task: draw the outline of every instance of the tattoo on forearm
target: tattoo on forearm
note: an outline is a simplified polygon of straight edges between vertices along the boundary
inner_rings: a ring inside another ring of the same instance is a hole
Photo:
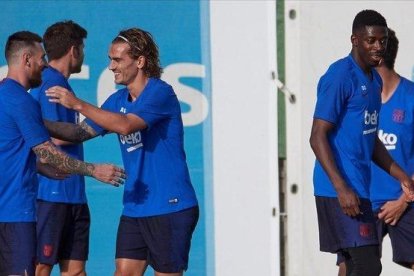
[[[44,120],[45,125],[49,132],[52,137],[67,141],[74,143],[80,143],[90,139],[98,135],[89,125],[88,126],[84,120],[79,125],[70,123],[62,122],[56,122],[52,121]]]
[[[72,158],[68,156],[57,148],[49,141],[32,148],[42,163],[46,163],[54,167],[72,174],[78,174],[83,175],[92,176],[95,168],[93,164],[88,163]]]
[[[76,130],[77,138],[78,136],[79,140],[84,141],[88,140],[96,136],[96,132],[84,121],[82,121],[78,126]]]

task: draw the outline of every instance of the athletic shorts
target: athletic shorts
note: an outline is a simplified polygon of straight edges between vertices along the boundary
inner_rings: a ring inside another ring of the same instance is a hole
[[[384,237],[388,234],[390,238],[393,254],[393,261],[396,263],[408,268],[411,268],[411,265],[414,264],[414,210],[410,205],[401,217],[396,225],[394,226],[387,224],[382,220],[377,219],[376,223],[377,227],[377,232],[380,239],[382,241]],[[340,253],[338,253],[337,260],[337,266],[340,263],[345,261],[345,257]]]
[[[26,272],[28,276],[34,276],[35,272],[36,252],[36,222],[22,222],[20,223],[0,223],[0,275],[25,275]]]
[[[342,249],[371,245],[379,245],[375,223],[375,218],[371,208],[371,202],[367,199],[360,199],[360,205],[359,207],[362,213],[355,217],[351,217],[343,213],[342,209],[337,198],[315,196],[318,217],[319,231],[320,251],[335,253]]]
[[[38,262],[44,264],[53,265],[62,260],[74,260],[85,261],[88,259],[89,247],[90,214],[89,209],[87,204],[77,204],[57,203],[37,200],[37,240],[38,238],[37,252]]]
[[[387,234],[390,236],[393,253],[393,261],[396,263],[411,269],[411,265],[414,264],[414,210],[410,205],[401,217],[396,225],[394,226],[387,224],[382,220],[377,220],[377,227],[379,237],[383,237]]]
[[[188,265],[188,257],[191,243],[191,239],[199,217],[199,211],[198,207],[193,207],[182,211],[156,216],[135,218],[126,216],[121,216],[117,235],[116,252],[116,258],[123,258],[139,260],[146,260],[155,271],[163,273],[178,273],[187,269]]]

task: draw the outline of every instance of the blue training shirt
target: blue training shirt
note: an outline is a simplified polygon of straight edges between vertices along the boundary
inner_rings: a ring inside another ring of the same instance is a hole
[[[2,167],[0,171],[0,222],[35,222],[35,203],[38,184],[36,174],[36,157],[31,148],[49,140],[49,135],[43,123],[39,106],[35,100],[30,96],[22,85],[12,79],[6,78],[0,84],[0,163]]]
[[[191,183],[184,150],[183,135],[183,126],[179,101],[171,86],[159,79],[150,78],[146,86],[134,103],[129,100],[129,92],[127,88],[119,90],[110,96],[103,105],[102,109],[119,113],[132,113],[143,119],[147,125],[147,129],[126,135],[118,135],[122,156],[127,177],[124,189],[123,204],[124,204],[123,215],[133,217],[143,217],[170,213],[193,207],[198,204],[194,190]],[[87,123],[98,133],[103,134],[107,132],[89,119]]]
[[[42,83],[40,87],[31,90],[31,95],[40,103],[43,118],[52,121],[75,123],[75,124],[79,123],[79,113],[75,111],[66,108],[59,104],[49,102],[49,99],[44,92],[49,88],[57,85],[65,88],[73,92],[66,78],[57,70],[49,66],[42,71]],[[86,203],[87,201],[85,190],[85,183],[84,176],[78,175],[73,175],[63,180],[57,180],[51,179],[42,175],[38,174],[39,183],[38,198],[50,202],[57,202],[75,204],[79,204]],[[74,144],[72,145],[67,145],[59,146],[59,148],[73,158],[84,161],[83,144]]]
[[[378,136],[394,159],[408,175],[412,176],[414,173],[414,83],[402,77],[401,76],[400,82],[394,93],[387,102],[383,104],[380,113],[379,127]],[[402,193],[400,182],[395,179],[373,163],[372,166],[372,171],[370,191],[370,197],[372,204],[373,210],[378,210],[386,201],[398,199]]]
[[[332,64],[327,71],[321,78],[318,84],[317,97],[314,119],[320,119],[332,123],[335,127],[328,138],[339,171],[348,185],[362,198],[369,198],[370,167],[377,129],[378,117],[381,106],[381,94],[382,81],[376,70],[372,68],[372,81],[368,77],[350,55]],[[316,160],[314,171],[314,194],[318,196],[333,197],[337,196],[336,190],[318,160]]]

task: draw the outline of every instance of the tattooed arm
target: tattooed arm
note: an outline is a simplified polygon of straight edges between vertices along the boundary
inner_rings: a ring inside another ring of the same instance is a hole
[[[58,139],[75,143],[80,143],[98,136],[94,129],[89,126],[84,120],[80,124],[76,124],[64,122],[59,122],[51,121],[44,119],[44,123],[51,136]]]
[[[109,164],[95,164],[83,162],[79,160],[70,157],[60,150],[53,145],[51,141],[47,141],[34,147],[33,149],[38,158],[40,162],[48,164],[65,172],[76,174],[84,175],[93,177],[103,182],[118,186],[124,182],[125,176],[124,170],[113,165]]]

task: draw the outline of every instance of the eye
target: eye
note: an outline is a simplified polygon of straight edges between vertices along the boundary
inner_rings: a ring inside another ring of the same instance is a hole
[[[375,39],[371,38],[368,38],[367,41],[368,44],[374,44],[375,43]]]

